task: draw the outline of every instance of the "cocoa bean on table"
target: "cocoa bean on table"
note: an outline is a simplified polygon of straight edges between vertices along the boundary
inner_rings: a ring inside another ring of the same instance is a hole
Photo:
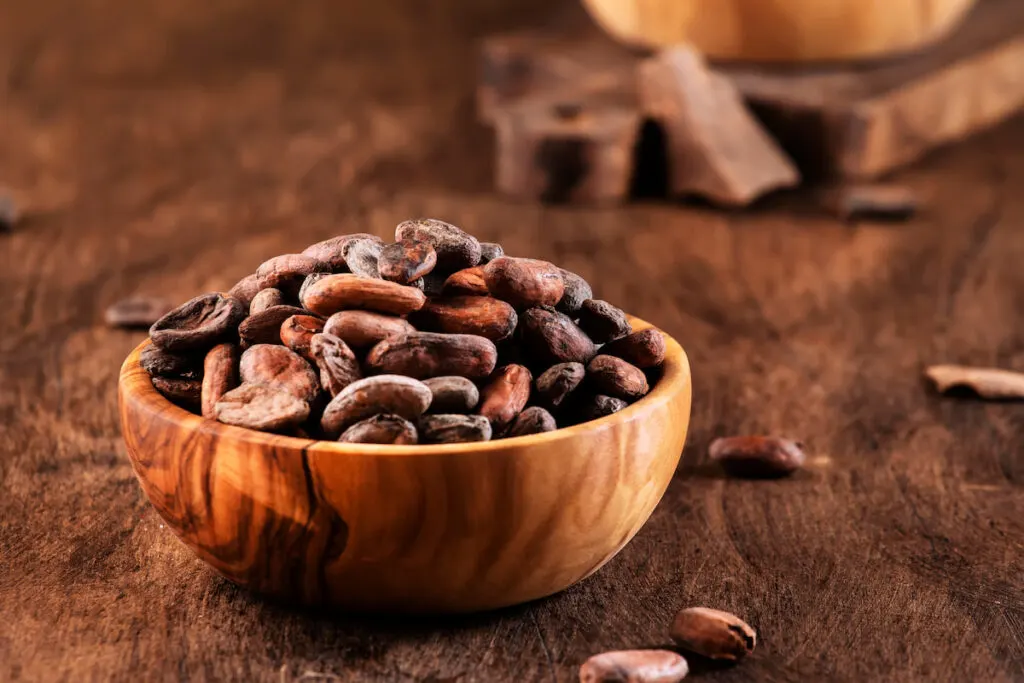
[[[305,315],[309,312],[299,307],[288,305],[277,305],[266,309],[244,319],[238,327],[238,334],[243,347],[247,348],[257,344],[282,344],[280,330],[285,320],[295,315]]]
[[[380,275],[384,279],[404,284],[408,284],[430,273],[436,265],[437,255],[432,246],[425,242],[401,241],[385,246],[378,257],[378,267]]]
[[[578,312],[579,318],[578,324],[594,342],[602,344],[627,335],[633,331],[627,316],[622,310],[603,300],[588,299],[584,301]]]
[[[715,439],[709,446],[709,458],[719,463],[730,474],[741,477],[754,478],[768,478],[785,476],[801,468],[805,461],[805,455],[801,443],[789,439],[760,436],[738,436]]]
[[[491,295],[509,303],[517,309],[521,310],[539,306],[555,306],[564,295],[564,283],[559,269],[546,261],[531,259],[501,256],[484,266],[484,277],[487,288]]]
[[[241,302],[235,298],[219,293],[208,293],[194,298],[166,314],[150,327],[150,337],[153,343],[170,352],[195,351],[204,351],[221,342],[231,341],[237,337],[239,324],[247,313]]]
[[[256,271],[257,280],[261,289],[272,288],[278,289],[290,297],[296,297],[303,282],[308,275],[315,272],[328,272],[330,269],[328,265],[313,258],[299,254],[284,254],[270,259],[261,264]]]
[[[646,369],[658,366],[664,362],[666,350],[664,338],[661,332],[653,328],[648,328],[615,340],[602,347],[601,353],[618,357],[641,369]]]
[[[306,291],[302,303],[305,308],[319,315],[328,316],[342,310],[351,309],[367,309],[379,312],[403,315],[419,309],[424,305],[426,298],[423,292],[411,287],[384,280],[362,277],[352,274],[330,275],[312,285]]]
[[[405,445],[413,445],[418,443],[418,436],[416,428],[411,422],[397,415],[379,414],[356,423],[344,431],[337,441],[348,443]]]
[[[689,668],[685,659],[677,653],[667,650],[629,650],[606,652],[589,658],[581,667],[579,673],[579,683],[677,683],[687,676]]]
[[[431,245],[436,253],[436,268],[446,273],[478,265],[481,258],[481,247],[476,238],[453,225],[436,219],[427,218],[404,221],[397,226],[395,232],[395,240],[400,242],[405,240],[425,242]]]
[[[421,442],[437,444],[446,443],[463,443],[489,441],[493,433],[491,425],[486,417],[479,415],[445,414],[429,414],[420,418],[418,425],[419,433]]]
[[[214,407],[214,414],[217,420],[226,424],[262,431],[280,431],[296,427],[307,419],[310,411],[309,404],[287,391],[261,384],[244,384],[224,394]]]
[[[480,399],[479,390],[473,382],[463,377],[453,376],[441,376],[423,380],[424,384],[432,391],[432,400],[428,412],[452,414],[468,413],[475,409]]]
[[[329,435],[338,435],[355,423],[378,414],[393,414],[409,420],[415,420],[428,409],[432,396],[430,390],[421,382],[410,377],[398,375],[378,375],[353,382],[334,397],[325,409],[321,421],[322,430]]]
[[[255,316],[271,308],[278,306],[288,305],[287,297],[279,290],[273,287],[269,287],[259,291],[252,299],[249,306],[248,312],[250,316]]]
[[[205,356],[203,370],[203,377],[201,387],[201,413],[204,418],[214,419],[216,414],[215,405],[226,393],[239,385],[239,372],[240,350],[237,344],[223,343],[212,348]]]
[[[687,650],[712,659],[734,661],[740,660],[752,652],[756,645],[756,632],[745,622],[734,614],[714,609],[699,607],[682,609],[676,616],[671,627],[670,634],[675,643]]]
[[[246,349],[241,357],[239,370],[241,381],[248,384],[262,384],[286,391],[307,402],[311,402],[315,399],[320,388],[318,380],[309,363],[300,356],[284,346],[264,344],[259,344]]]
[[[489,296],[482,266],[477,266],[457,271],[448,276],[443,285],[442,294],[450,296],[470,295],[481,296]]]
[[[473,334],[498,342],[511,336],[518,323],[518,317],[513,307],[506,302],[487,296],[456,296],[429,299],[423,307],[412,316],[417,329],[454,334]]]
[[[353,352],[343,340],[331,334],[325,332],[313,336],[310,343],[310,356],[318,369],[322,388],[332,396],[337,396],[345,387],[362,378],[362,374],[358,360]]]
[[[584,379],[586,372],[585,366],[581,363],[570,362],[553,365],[540,375],[535,382],[537,400],[547,406],[554,408],[561,406],[564,402],[581,383]]]
[[[646,377],[640,369],[617,357],[601,354],[593,358],[586,368],[587,380],[592,388],[598,393],[604,394],[625,400],[629,402],[636,400],[648,393],[649,389]]]
[[[361,348],[371,346],[382,340],[392,336],[415,332],[416,328],[404,318],[369,311],[355,310],[345,310],[331,315],[324,326],[324,332],[335,336],[343,340],[352,347]]]
[[[520,329],[523,341],[529,350],[539,359],[549,364],[572,362],[586,364],[596,355],[597,349],[592,340],[566,315],[548,306],[530,308],[521,315]]]
[[[515,419],[524,408],[529,400],[532,377],[530,372],[525,366],[513,364],[503,367],[490,379],[481,392],[479,414],[487,418],[490,422],[495,433],[499,433]]]
[[[369,351],[365,361],[367,367],[374,372],[405,375],[419,379],[449,375],[456,375],[474,379],[486,378],[495,368],[497,357],[497,350],[493,342],[481,336],[460,334],[441,334],[426,332],[416,332],[400,336],[387,338],[376,345]]]

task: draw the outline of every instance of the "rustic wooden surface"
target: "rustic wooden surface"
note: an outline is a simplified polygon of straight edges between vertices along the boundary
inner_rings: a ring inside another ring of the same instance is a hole
[[[475,39],[545,17],[549,2],[291,2],[268,0],[116,2],[112,0],[41,0],[0,3],[0,176],[24,203],[29,219],[0,242],[0,665],[0,680],[571,681],[580,662],[596,650],[664,643],[666,626],[679,605],[705,605],[735,611],[760,631],[758,651],[735,670],[698,671],[700,681],[1020,680],[1024,675],[1024,407],[936,397],[920,376],[927,363],[950,362],[1024,368],[1024,237],[1024,122],[1018,119],[960,148],[940,152],[899,178],[920,192],[926,209],[909,224],[846,226],[815,213],[809,197],[781,198],[743,215],[663,203],[642,203],[615,210],[552,208],[504,202],[491,193],[492,138],[473,113]],[[182,300],[198,291],[227,286],[266,257],[340,231],[388,232],[402,218],[424,214],[446,217],[518,252],[556,259],[597,282],[600,294],[679,337],[690,355],[695,381],[693,422],[682,465],[650,522],[614,561],[582,585],[538,604],[462,619],[401,620],[308,613],[253,598],[214,575],[163,528],[134,481],[117,428],[115,382],[120,363],[142,336],[103,327],[103,308],[123,296],[148,290]],[[748,483],[723,479],[706,464],[705,447],[714,436],[751,431],[780,432],[806,441],[812,468],[789,481]]]

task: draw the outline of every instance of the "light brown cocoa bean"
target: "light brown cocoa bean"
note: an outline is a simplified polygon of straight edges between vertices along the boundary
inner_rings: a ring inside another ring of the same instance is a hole
[[[280,328],[280,341],[287,347],[307,360],[312,361],[310,345],[314,335],[318,334],[324,330],[324,320],[318,317],[309,315],[292,315],[283,322]]]
[[[244,351],[241,357],[239,370],[241,382],[251,384],[264,384],[290,393],[309,404],[316,399],[320,386],[316,376],[308,362],[292,351],[282,346],[263,344],[257,344]]]
[[[561,406],[571,394],[582,382],[587,371],[583,364],[574,362],[556,364],[544,371],[537,379],[535,383],[537,400],[545,405],[554,408]]]
[[[244,319],[238,327],[238,335],[244,348],[259,344],[281,344],[280,329],[285,320],[294,315],[304,315],[309,313],[300,307],[286,305],[277,305],[268,308]]]
[[[556,419],[545,409],[539,406],[532,406],[522,411],[509,426],[502,436],[508,438],[552,431],[557,429]]]
[[[574,412],[578,421],[584,422],[601,418],[618,412],[627,407],[628,403],[621,399],[604,395],[585,395],[578,398],[574,403]]]
[[[248,310],[251,302],[253,298],[260,290],[258,279],[255,273],[244,277],[234,284],[228,292],[228,295],[236,299],[242,303],[244,309]]]
[[[148,329],[158,320],[175,308],[170,301],[161,296],[143,295],[137,295],[117,301],[106,309],[104,315],[105,322],[108,326],[123,328],[141,328]]]
[[[380,312],[401,315],[420,309],[426,301],[424,293],[414,288],[384,280],[360,277],[353,274],[340,274],[327,277],[315,283],[308,288],[302,301],[303,306],[314,313],[325,316],[347,309],[367,309]]]
[[[387,245],[382,250],[378,259],[378,267],[380,274],[384,279],[404,284],[409,284],[431,272],[435,267],[437,260],[436,252],[431,245],[425,242],[410,241],[406,240]]]
[[[771,478],[785,476],[801,468],[806,460],[801,442],[783,438],[759,436],[737,436],[716,439],[709,445],[709,456],[711,460],[720,463],[724,470],[734,476],[749,478]]]
[[[442,376],[422,380],[432,392],[432,401],[428,412],[452,414],[471,412],[478,405],[480,396],[479,391],[473,382],[463,377],[453,376]]]
[[[597,353],[597,348],[590,338],[566,315],[550,307],[545,306],[528,309],[521,317],[520,329],[524,343],[534,356],[546,363],[552,364],[568,362],[588,363]]]
[[[328,392],[331,396],[335,396],[352,383],[362,378],[362,374],[357,357],[343,340],[326,332],[312,336],[310,343],[310,356],[318,369],[322,388]]]
[[[644,369],[660,366],[664,361],[666,349],[663,333],[653,328],[648,328],[615,340],[602,347],[601,353],[618,357],[623,359],[635,366]]]
[[[542,305],[553,306],[563,297],[564,283],[559,269],[546,261],[501,256],[484,266],[484,277],[487,288],[491,295],[508,303],[520,310]]]
[[[352,238],[343,246],[344,256],[348,269],[355,275],[368,278],[380,278],[378,260],[384,245],[381,240],[375,238]]]
[[[196,379],[189,379],[152,376],[151,380],[155,389],[171,402],[189,410],[193,410],[199,407],[201,403],[202,380]]]
[[[233,340],[237,334],[237,327],[247,313],[241,302],[235,298],[218,293],[208,293],[194,298],[165,315],[150,327],[150,337],[153,343],[165,350],[176,353],[190,351],[205,351],[219,343]]]
[[[529,399],[532,380],[531,372],[525,366],[512,364],[504,367],[497,371],[481,392],[480,406],[478,412],[489,420],[495,433],[499,433],[514,420],[525,407]]]
[[[397,226],[395,232],[395,241],[406,240],[429,243],[436,252],[436,266],[440,271],[449,272],[478,265],[481,257],[480,243],[475,238],[454,225],[435,219],[428,218],[403,221]]]
[[[287,299],[281,291],[275,288],[266,288],[258,292],[252,299],[248,311],[250,316],[257,315],[270,308],[277,306],[282,306],[287,305]]]
[[[471,295],[482,296],[488,296],[489,294],[484,278],[482,265],[454,272],[445,280],[442,290],[443,294],[449,296]]]
[[[593,291],[588,282],[580,276],[570,271],[559,268],[559,271],[563,278],[564,292],[556,307],[560,311],[571,316],[577,316],[584,301],[593,297]]]
[[[329,266],[313,258],[299,254],[284,254],[270,259],[261,264],[255,271],[260,289],[275,288],[280,290],[289,297],[296,297],[299,289],[307,276],[314,272],[326,272],[330,270]]]
[[[685,678],[690,670],[686,661],[680,654],[666,650],[631,650],[606,652],[589,658],[581,667],[579,673],[579,683],[677,683]]]
[[[500,244],[487,242],[480,243],[481,249],[481,253],[480,264],[485,264],[497,258],[505,255],[504,249]]]
[[[578,313],[579,318],[578,324],[595,343],[605,343],[632,333],[632,328],[627,316],[622,310],[603,300],[588,299],[584,301]]]
[[[381,414],[363,420],[351,426],[339,437],[338,441],[346,443],[405,445],[414,445],[418,443],[418,436],[416,428],[411,422],[397,415]]]
[[[349,241],[359,239],[371,239],[382,243],[381,238],[365,233],[355,233],[350,235],[337,236],[311,245],[302,251],[302,255],[311,257],[326,264],[333,273],[344,273],[349,271],[344,256],[344,250]]]
[[[437,415],[426,415],[420,418],[418,428],[421,442],[433,444],[478,442],[489,441],[493,433],[490,422],[482,415],[439,414]]]
[[[730,613],[710,608],[695,607],[681,610],[675,617],[670,632],[672,639],[682,648],[709,658],[719,660],[738,661],[752,652],[756,645],[756,632],[746,623],[738,617]]]
[[[159,376],[178,379],[201,379],[202,371],[204,354],[191,352],[181,353],[171,353],[151,343],[142,350],[140,357],[140,365],[152,376]]]
[[[629,401],[635,401],[648,393],[649,388],[645,375],[640,369],[617,357],[601,354],[594,357],[587,367],[587,379],[591,386],[596,392]]]
[[[335,396],[325,409],[321,421],[321,426],[327,435],[338,435],[355,423],[377,414],[393,414],[409,420],[415,420],[427,410],[432,397],[430,390],[423,383],[409,377],[397,375],[378,375],[353,382]]]
[[[413,322],[418,329],[453,334],[472,334],[487,338],[494,342],[498,342],[511,336],[518,323],[518,317],[513,307],[507,303],[491,297],[483,296],[457,296],[430,299],[412,317]]]
[[[334,314],[328,318],[324,328],[324,332],[338,337],[354,348],[363,348],[371,346],[388,337],[415,332],[416,328],[404,318],[367,311],[357,310],[346,310]]]
[[[240,350],[237,344],[223,343],[212,348],[205,356],[203,376],[201,387],[201,413],[204,418],[215,419],[215,405],[222,396],[239,385],[239,370]]]
[[[296,427],[301,424],[309,417],[309,404],[288,392],[271,386],[259,384],[243,384],[224,394],[214,407],[215,418],[223,423],[261,431],[282,431]]]
[[[375,372],[407,375],[419,379],[448,375],[456,375],[474,379],[487,377],[494,369],[497,357],[497,350],[493,342],[483,337],[472,335],[417,332],[383,340],[372,348],[366,358],[366,366]]]

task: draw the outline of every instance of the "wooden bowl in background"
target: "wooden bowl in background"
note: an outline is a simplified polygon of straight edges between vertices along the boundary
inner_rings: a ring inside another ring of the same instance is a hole
[[[613,37],[631,45],[652,48],[687,42],[714,59],[786,62],[876,58],[913,50],[940,38],[953,28],[978,0],[583,0],[584,5],[597,22]]]
[[[666,336],[667,356],[662,375],[648,396],[613,416],[549,433],[476,444],[417,446],[377,446],[322,442],[260,433],[204,419],[175,406],[156,392],[138,357],[146,342],[127,357],[120,374],[119,395],[122,429],[134,470],[148,499],[179,538],[224,577],[260,592],[304,603],[368,611],[467,612],[511,605],[557,593],[598,570],[637,533],[665,492],[680,458],[690,416],[691,386],[688,358],[677,342]]]

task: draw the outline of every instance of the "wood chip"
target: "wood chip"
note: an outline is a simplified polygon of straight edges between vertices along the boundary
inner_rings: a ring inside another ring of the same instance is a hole
[[[980,398],[997,400],[1016,399],[1024,399],[1024,373],[994,368],[982,368],[954,365],[936,365],[926,369],[925,374],[942,394],[958,390],[968,389],[977,394]]]
[[[912,189],[902,185],[882,183],[867,183],[846,185],[830,188],[822,192],[821,201],[823,206],[842,220],[849,221],[859,219],[897,221],[907,220],[915,214],[918,208],[918,197]]]

